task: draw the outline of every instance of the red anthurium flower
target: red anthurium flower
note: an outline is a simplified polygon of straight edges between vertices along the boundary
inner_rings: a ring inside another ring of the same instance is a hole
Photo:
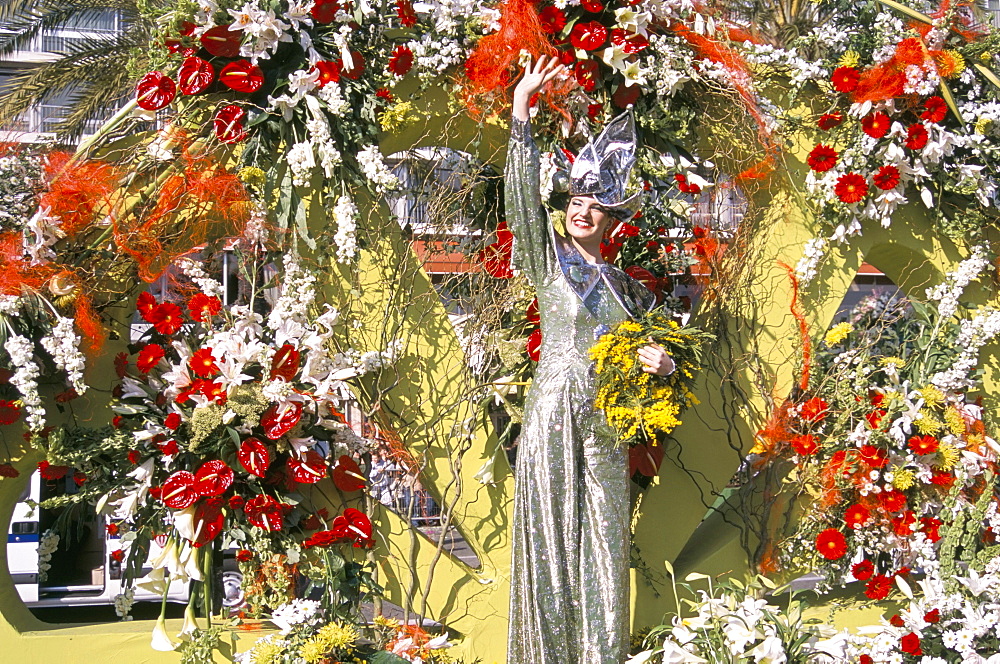
[[[245,502],[242,496],[238,495],[229,496],[228,503],[230,509],[235,510],[241,510],[244,506]]]
[[[309,484],[313,484],[318,482],[327,476],[327,467],[325,459],[319,453],[314,450],[308,450],[305,454],[303,459],[299,459],[292,457],[288,458],[287,465],[292,477],[296,482]]]
[[[871,578],[874,573],[874,566],[872,562],[866,559],[854,564],[852,567],[852,575],[858,580],[865,581]]]
[[[38,463],[38,470],[42,478],[48,480],[58,480],[63,478],[67,475],[69,468],[68,466],[58,465],[53,465],[48,462],[43,460]]]
[[[321,88],[326,86],[327,84],[339,82],[342,70],[342,63],[339,61],[334,62],[328,61],[318,61],[314,66],[320,73],[318,83]]]
[[[178,86],[183,95],[195,95],[205,92],[211,85],[214,80],[215,72],[212,64],[200,58],[192,56],[184,61],[178,73]]]
[[[548,34],[555,34],[562,30],[565,26],[567,21],[565,13],[560,9],[552,5],[548,5],[539,11],[538,16],[541,26],[542,31]]]
[[[926,127],[922,124],[919,123],[909,126],[907,132],[907,137],[905,141],[905,146],[912,150],[919,150],[925,147],[928,141],[928,133]]]
[[[400,24],[404,27],[411,27],[415,25],[417,21],[417,15],[410,1],[411,0],[396,0],[396,6],[397,16],[400,21]]]
[[[573,70],[574,76],[577,82],[585,91],[590,92],[596,88],[599,78],[599,65],[597,61],[588,59],[577,62],[574,66]]]
[[[155,308],[150,317],[156,331],[164,335],[170,335],[176,333],[183,326],[183,311],[175,304],[167,302],[159,305]]]
[[[489,274],[495,278],[506,279],[513,277],[513,271],[511,265],[511,257],[513,242],[513,235],[509,230],[506,221],[501,221],[498,225],[496,233],[497,241],[478,252],[477,259]]]
[[[608,36],[608,31],[599,21],[588,21],[575,24],[570,34],[570,41],[575,48],[593,51],[601,47],[606,43]]]
[[[221,301],[216,297],[207,295],[203,293],[197,293],[189,299],[187,306],[190,314],[193,320],[204,323],[209,321],[211,317],[220,313],[222,306]]]
[[[888,461],[888,456],[885,450],[874,445],[867,444],[858,449],[858,457],[872,469],[880,469],[887,465]]]
[[[202,45],[211,55],[219,57],[234,58],[239,56],[242,37],[242,31],[230,31],[228,24],[227,26],[217,26],[212,28],[202,35],[201,40]]]
[[[136,104],[144,110],[154,111],[162,108],[169,104],[176,97],[176,84],[171,78],[158,71],[154,71],[147,74],[138,82],[136,90],[137,96]]]
[[[213,120],[214,131],[219,141],[229,144],[240,142],[248,136],[244,124],[246,112],[240,105],[230,104],[218,109]]]
[[[211,460],[206,462],[196,471],[194,488],[201,496],[218,496],[222,494],[232,485],[234,478],[233,470],[222,460]]]
[[[195,476],[187,470],[174,472],[163,484],[160,498],[166,506],[176,509],[182,509],[192,506],[201,495],[195,489]]]
[[[831,77],[831,81],[835,90],[842,93],[848,93],[852,92],[857,88],[860,78],[860,73],[856,68],[850,67],[837,67],[834,71]]]
[[[644,36],[640,34],[627,31],[623,29],[618,28],[611,30],[610,36],[612,45],[620,46],[625,53],[630,55],[639,53],[647,48],[649,44],[648,39]]]
[[[581,0],[580,4],[582,8],[588,12],[595,13],[599,13],[604,10],[604,4],[599,0]]]
[[[790,444],[798,455],[807,456],[814,454],[818,449],[818,444],[813,435],[797,435],[791,439]]]
[[[900,174],[898,168],[893,165],[884,165],[877,171],[873,177],[873,182],[879,189],[886,190],[894,189],[900,183]]]
[[[868,186],[864,177],[856,173],[851,172],[840,176],[837,181],[834,189],[835,193],[842,202],[849,204],[856,203],[864,198],[868,191]]]
[[[172,431],[176,430],[182,422],[181,414],[174,412],[170,412],[164,420],[164,426]]]
[[[826,417],[829,409],[827,402],[819,397],[814,397],[803,403],[800,412],[801,418],[808,422],[817,423]]]
[[[867,523],[870,517],[870,511],[864,506],[860,504],[854,504],[845,511],[844,518],[845,524],[850,528],[855,529],[859,529]]]
[[[284,408],[278,404],[272,404],[264,413],[261,418],[261,424],[267,437],[273,440],[277,440],[290,431],[300,420],[303,406],[298,402],[289,402]]]
[[[271,455],[266,445],[257,438],[250,437],[244,440],[241,444],[237,454],[237,457],[244,469],[251,474],[263,478],[271,462]]]
[[[199,348],[191,357],[188,362],[189,367],[195,375],[205,378],[209,378],[215,375],[220,371],[216,364],[211,348]]]
[[[531,360],[537,362],[540,357],[540,351],[542,340],[542,333],[540,329],[536,329],[529,336],[526,343],[526,350]]]
[[[261,69],[246,59],[240,59],[226,65],[221,72],[219,78],[224,85],[237,92],[248,93],[253,93],[259,90],[264,82],[264,76]]]
[[[915,633],[911,632],[900,638],[900,649],[905,653],[915,656],[919,656],[923,655],[920,639]]]
[[[332,470],[332,478],[334,483],[340,491],[351,492],[358,491],[366,487],[367,481],[358,465],[350,456],[342,455],[337,461]]]
[[[908,439],[908,446],[913,453],[921,455],[932,454],[938,451],[939,445],[939,441],[931,435],[924,435],[922,436],[913,436]]]
[[[935,608],[925,614],[923,618],[925,622],[932,624],[937,624],[940,620],[940,613],[939,609]]]
[[[201,502],[196,508],[194,516],[194,524],[196,536],[192,543],[194,547],[198,548],[214,540],[222,531],[224,527],[224,516],[222,512],[223,499],[216,497],[211,497]]]
[[[374,543],[372,536],[372,525],[368,517],[362,512],[353,508],[347,508],[342,515],[336,517],[331,525],[331,531],[342,538],[354,540],[354,548],[370,548]]]
[[[627,85],[623,80],[616,88],[612,96],[612,102],[617,108],[626,109],[637,102],[642,92],[640,85]]]
[[[331,530],[325,530],[316,532],[303,542],[303,548],[309,549],[314,547],[327,548],[344,538]]]
[[[659,298],[661,294],[659,287],[659,279],[649,271],[642,267],[633,265],[625,269],[625,273],[640,283],[653,293]]]
[[[279,502],[269,495],[258,495],[245,502],[243,509],[248,521],[253,525],[262,528],[267,531],[272,532],[281,530],[283,518],[283,511]]]
[[[276,353],[272,360],[269,378],[274,381],[277,378],[281,378],[288,382],[293,380],[298,370],[300,361],[300,354],[298,350],[290,344],[284,344]]]
[[[906,505],[906,495],[896,489],[892,489],[888,491],[884,491],[878,495],[879,500],[885,512],[892,513],[898,512],[904,509]]]
[[[642,476],[647,477],[656,477],[665,454],[665,449],[663,445],[656,444],[652,445],[643,443],[630,447],[629,452],[629,476],[632,477],[637,473]]]
[[[934,123],[938,123],[946,118],[948,111],[948,106],[942,97],[938,96],[933,96],[924,101],[924,106],[925,110],[920,115],[921,119]]]
[[[390,56],[388,64],[388,68],[391,73],[397,76],[404,76],[411,70],[414,60],[414,56],[410,48],[405,45],[400,45],[395,48]]]
[[[862,126],[864,133],[875,139],[881,139],[886,135],[891,127],[891,120],[888,115],[882,112],[873,112],[866,116],[862,121]]]
[[[20,408],[15,402],[7,400],[0,400],[0,425],[7,425],[12,424],[20,418]]]
[[[866,585],[865,592],[866,597],[873,600],[882,600],[886,598],[894,585],[893,578],[881,574],[877,574],[872,577]]]
[[[811,169],[818,172],[824,172],[830,170],[836,164],[839,154],[832,147],[822,144],[817,144],[813,149],[808,156],[807,161]]]
[[[827,131],[839,125],[843,122],[843,114],[839,112],[834,112],[832,113],[827,113],[822,115],[817,122],[817,126],[822,130]]]
[[[529,325],[536,326],[540,324],[540,317],[537,297],[529,304],[525,314],[526,320]]]
[[[158,344],[148,344],[140,350],[136,360],[136,366],[142,373],[147,374],[158,364],[165,354],[164,348]]]
[[[340,9],[339,1],[335,0],[318,0],[310,11],[311,16],[317,23],[324,24],[332,23],[336,18],[336,16]]]
[[[351,62],[344,61],[342,71],[343,75],[353,80],[359,80],[365,71],[365,62],[363,57],[359,52],[350,50]]]
[[[145,321],[152,323],[152,316],[158,305],[152,294],[147,291],[143,291],[138,297],[137,302],[137,310]]]
[[[840,531],[834,528],[828,528],[817,535],[816,544],[816,548],[823,557],[829,560],[837,560],[841,558],[846,554],[847,546],[844,536]]]

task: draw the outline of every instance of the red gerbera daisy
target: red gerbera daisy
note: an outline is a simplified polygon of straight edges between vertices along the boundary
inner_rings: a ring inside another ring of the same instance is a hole
[[[832,147],[822,144],[817,144],[810,153],[807,159],[808,164],[814,171],[823,172],[830,170],[836,163],[839,155]]]
[[[834,528],[829,528],[819,533],[816,539],[816,548],[823,557],[829,560],[837,560],[841,558],[846,554],[847,548],[846,540],[843,534],[838,530]]]
[[[200,348],[193,354],[188,363],[191,370],[195,375],[206,378],[211,377],[218,373],[219,369],[215,362],[211,348]]]
[[[542,31],[548,34],[555,34],[562,30],[565,26],[567,21],[565,13],[560,9],[554,6],[550,5],[540,10],[538,16],[541,26]]]
[[[905,143],[906,147],[912,150],[919,150],[926,146],[928,139],[928,133],[926,128],[922,123],[917,123],[908,127]]]
[[[410,48],[405,45],[398,45],[391,54],[388,64],[389,71],[395,75],[401,77],[408,73],[413,66],[414,56]]]
[[[331,83],[335,83],[339,82],[342,69],[342,64],[339,60],[334,62],[330,61],[319,61],[315,63],[314,67],[320,74],[318,81],[321,88]]]
[[[400,21],[400,24],[404,27],[411,27],[417,23],[417,15],[412,5],[409,0],[396,0],[396,6],[397,16]]]
[[[937,439],[929,435],[913,436],[908,440],[908,445],[911,451],[916,454],[923,455],[935,453],[938,449],[939,443]]]
[[[866,597],[873,600],[882,600],[886,598],[894,585],[892,578],[879,574],[872,577],[866,585],[865,592]]]
[[[148,322],[152,322],[152,315],[157,306],[156,300],[152,294],[147,291],[143,291],[138,297],[137,304],[136,303],[137,310],[144,320]]]
[[[854,504],[845,511],[844,518],[845,524],[850,528],[855,529],[859,529],[866,524],[870,517],[870,511],[864,506],[860,504]]]
[[[148,344],[140,351],[137,357],[136,366],[142,373],[147,374],[154,368],[165,355],[165,351],[163,347],[158,344]]]
[[[207,295],[203,293],[197,293],[189,299],[187,306],[193,320],[200,322],[208,322],[210,317],[220,313],[222,307],[221,302],[217,297]]]
[[[867,444],[858,449],[858,454],[860,459],[870,467],[874,469],[883,468],[888,462],[888,457],[886,451],[874,445]]]
[[[798,455],[807,456],[814,454],[819,448],[814,436],[808,434],[795,436],[790,442],[790,443]]]
[[[862,121],[862,126],[864,133],[875,139],[881,139],[886,135],[891,127],[891,120],[888,115],[882,112],[874,112],[866,116]]]
[[[883,165],[873,177],[873,181],[876,186],[883,190],[890,190],[895,188],[900,182],[900,174],[898,168],[893,165]]]
[[[839,112],[834,112],[832,113],[827,113],[822,115],[817,122],[818,127],[822,130],[827,131],[841,124],[843,120],[843,114]]]
[[[854,564],[851,569],[853,576],[858,580],[865,581],[871,578],[874,572],[874,566],[872,562],[866,559]]]
[[[839,92],[846,93],[852,92],[857,88],[860,77],[860,73],[856,68],[850,67],[837,67],[834,71],[831,77],[831,81],[835,90]]]
[[[892,489],[878,494],[879,500],[884,511],[890,513],[898,512],[904,509],[906,505],[906,495],[896,489]]]
[[[921,119],[936,123],[941,122],[947,116],[948,110],[948,106],[942,97],[938,96],[933,96],[924,101],[924,106],[925,110],[920,115]]]
[[[840,176],[837,181],[834,189],[835,193],[842,202],[849,204],[856,203],[864,198],[868,191],[868,186],[864,177],[856,173],[851,172]]]
[[[170,303],[163,303],[158,305],[151,315],[150,320],[158,333],[165,335],[175,334],[183,325],[182,310],[176,304]]]

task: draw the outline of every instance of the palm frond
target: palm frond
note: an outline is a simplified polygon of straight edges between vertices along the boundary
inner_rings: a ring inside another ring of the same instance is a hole
[[[39,3],[27,2],[20,0],[8,0],[8,4],[0,6],[0,26],[4,31],[0,36],[0,57],[9,55],[18,50],[27,50],[33,40],[44,31],[57,28],[64,25],[72,19],[85,17],[106,11],[117,11],[127,20],[139,15],[135,0],[62,0]],[[11,12],[10,4],[19,5],[27,5],[21,11]]]

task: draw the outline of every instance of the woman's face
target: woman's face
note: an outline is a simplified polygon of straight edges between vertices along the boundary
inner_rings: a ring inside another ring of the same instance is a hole
[[[586,244],[599,244],[603,238],[605,231],[611,222],[612,217],[604,207],[592,196],[573,196],[569,202],[566,213],[566,229],[568,234],[577,241]]]

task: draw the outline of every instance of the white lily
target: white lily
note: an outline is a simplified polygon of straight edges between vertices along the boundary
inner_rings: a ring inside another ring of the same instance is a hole
[[[166,632],[165,618],[161,615],[158,619],[153,629],[151,641],[151,647],[155,650],[163,652],[169,652],[175,650],[180,644],[173,641]]]
[[[193,602],[189,602],[185,610],[183,626],[179,636],[182,640],[187,641],[191,640],[195,631],[199,629],[195,615]]]

